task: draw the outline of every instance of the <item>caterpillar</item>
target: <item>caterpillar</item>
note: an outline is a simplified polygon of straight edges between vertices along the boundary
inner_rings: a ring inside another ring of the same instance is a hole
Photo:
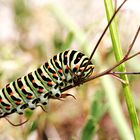
[[[60,90],[66,87],[66,86],[73,85],[77,82],[78,82],[79,78],[85,79],[91,75],[93,71],[94,67],[94,66],[91,61],[88,65],[84,71],[84,69],[89,59],[82,53],[78,51],[72,50],[68,50],[54,56],[45,63],[35,70],[24,76],[19,78],[16,80],[8,84],[0,90],[0,118],[1,118],[13,113],[23,114],[26,108],[28,108],[32,110],[36,108],[36,107],[40,105],[41,106],[46,105],[48,102],[49,96],[56,98],[60,98],[62,94]]]

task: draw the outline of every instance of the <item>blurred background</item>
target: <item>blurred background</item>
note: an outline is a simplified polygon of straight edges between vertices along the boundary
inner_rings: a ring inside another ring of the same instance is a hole
[[[78,50],[89,56],[107,23],[104,5],[104,1],[100,0],[73,0],[69,1],[63,0],[0,0],[0,86],[1,88],[10,82],[34,70],[54,55],[60,52],[70,49]],[[22,122],[27,119],[30,120],[25,124],[18,127],[11,126],[4,118],[0,119],[0,140],[81,140],[128,140],[133,139],[132,134],[129,117],[122,90],[121,83],[111,77],[107,76],[107,82],[100,78],[75,88],[71,89],[65,92],[72,94],[76,97],[76,100],[70,97],[66,98],[64,101],[54,100],[50,100],[46,109],[47,113],[42,111],[39,107],[33,111],[27,110],[25,114],[22,116],[15,114],[9,116],[8,119],[15,124]],[[140,24],[140,0],[128,0],[119,13],[118,13],[117,18],[120,38],[124,54],[125,53],[135,34]],[[116,63],[114,57],[109,32],[107,32],[100,44],[98,49],[92,60],[92,62],[96,65],[95,74],[111,66]],[[140,118],[140,97],[139,93],[140,89],[139,82],[140,84],[140,76],[129,76],[131,88],[138,114]],[[140,71],[139,56],[127,62],[127,71]],[[139,36],[134,46],[132,53],[140,51],[140,36]],[[116,3],[117,7],[123,0],[119,0]]]

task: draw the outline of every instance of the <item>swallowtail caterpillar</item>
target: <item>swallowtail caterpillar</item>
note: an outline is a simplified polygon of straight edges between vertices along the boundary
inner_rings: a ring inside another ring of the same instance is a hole
[[[47,62],[37,69],[30,73],[8,84],[3,88],[0,91],[0,118],[1,118],[16,112],[19,114],[23,114],[24,110],[27,108],[34,109],[38,106],[42,106],[47,104],[50,97],[51,98],[56,98],[58,99],[65,98],[66,96],[70,96],[70,94],[62,94],[63,91],[72,87],[79,85],[83,83],[94,79],[108,74],[111,74],[120,80],[122,80],[116,75],[119,74],[140,74],[138,71],[138,73],[130,72],[112,72],[116,67],[139,54],[139,52],[133,55],[129,56],[129,54],[137,37],[140,27],[138,30],[131,45],[130,45],[129,49],[127,53],[122,60],[115,65],[108,69],[96,75],[91,76],[92,72],[93,72],[94,66],[91,61],[92,58],[100,42],[107,30],[112,21],[117,13],[126,1],[127,0],[125,0],[114,13],[111,19],[103,32],[89,58],[82,53],[78,51],[72,50],[65,51],[54,56]]]
[[[60,53],[56,55],[51,59],[49,59],[46,63],[42,65],[37,69],[30,73],[8,84],[3,88],[0,91],[0,118],[12,113],[16,112],[19,114],[23,114],[24,110],[27,108],[34,109],[39,105],[46,105],[48,102],[49,97],[55,98],[59,98],[63,97],[63,95],[60,90],[67,86],[72,85],[73,85],[78,81],[77,77],[80,76],[82,71],[84,70],[84,73],[82,74],[82,78],[85,79],[91,75],[93,71],[94,67],[94,65],[90,62],[85,71],[84,69],[89,59],[85,55],[80,52],[73,50],[69,50],[62,53]]]

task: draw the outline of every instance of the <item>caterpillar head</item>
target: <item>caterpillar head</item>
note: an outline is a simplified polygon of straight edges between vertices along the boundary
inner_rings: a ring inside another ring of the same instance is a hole
[[[88,57],[83,54],[79,52],[78,53],[78,54],[76,58],[73,62],[72,65],[73,63],[73,67],[71,64],[72,68],[72,70],[74,73],[74,75],[78,76],[81,80],[81,78],[84,79],[90,76],[92,73],[95,66],[91,63],[93,62],[89,62],[88,66],[87,64],[89,60]],[[86,66],[86,70],[85,68]]]
[[[81,65],[79,69],[80,73],[79,71],[81,77],[84,78],[86,78],[90,76],[93,72],[93,70],[95,66],[90,62],[88,65],[87,64],[86,62],[82,67]],[[85,68],[86,65],[87,65],[86,69]],[[83,71],[84,71],[84,72],[83,73]],[[82,74],[82,75],[81,76],[81,74]]]

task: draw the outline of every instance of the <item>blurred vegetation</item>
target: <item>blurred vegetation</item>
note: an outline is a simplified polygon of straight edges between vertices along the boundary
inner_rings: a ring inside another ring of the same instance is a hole
[[[0,6],[1,10],[0,15],[0,65],[1,65],[0,72],[0,80],[1,78],[0,86],[1,88],[10,82],[22,76],[35,69],[45,62],[55,54],[68,49],[75,49],[81,51],[89,57],[93,48],[104,28],[106,24],[105,12],[103,2],[97,2],[96,0],[90,1],[85,1],[83,0],[72,2],[63,1],[62,5],[57,3],[42,3],[35,0],[26,1],[22,0],[15,0],[11,1],[7,0],[8,1],[0,1]],[[132,139],[132,130],[130,125],[130,121],[127,109],[123,95],[123,91],[120,82],[108,77],[104,79],[98,79],[87,83],[76,88],[72,89],[66,92],[75,95],[76,99],[69,97],[64,100],[66,101],[50,100],[47,109],[46,107],[47,113],[42,111],[43,110],[39,107],[33,111],[27,110],[23,116],[21,116],[14,114],[8,117],[12,122],[16,124],[28,119],[30,120],[22,126],[18,127],[11,126],[4,118],[0,120],[0,140],[62,140],[96,140],[127,139],[128,137]],[[122,12],[120,11],[118,18],[119,24],[119,32],[124,52],[125,52],[135,33],[140,20],[140,16],[135,11],[130,13],[129,9]],[[106,68],[108,68],[115,63],[109,34],[107,32],[92,61],[96,65],[95,74]],[[140,117],[140,99],[138,94],[140,90],[139,85],[139,76],[129,76],[130,84],[134,99],[136,108],[138,113],[138,117]],[[127,71],[140,71],[139,62],[139,57],[127,62]],[[136,43],[133,52],[137,51],[137,47],[139,50],[139,44]],[[132,31],[126,32],[128,28],[128,21]],[[7,13],[8,20],[3,18],[7,16],[1,16],[5,13]],[[124,16],[126,12],[128,16]],[[5,24],[5,28],[1,27]],[[8,32],[7,36],[4,35]]]
[[[104,100],[104,96],[103,91],[99,90],[101,91],[97,91],[93,94],[95,94],[93,98],[93,100],[90,107],[90,111],[89,116],[87,120],[86,124],[83,129],[81,140],[92,140],[93,137],[96,133],[99,128],[99,122],[105,113],[107,108],[107,105],[103,105],[105,104]]]

